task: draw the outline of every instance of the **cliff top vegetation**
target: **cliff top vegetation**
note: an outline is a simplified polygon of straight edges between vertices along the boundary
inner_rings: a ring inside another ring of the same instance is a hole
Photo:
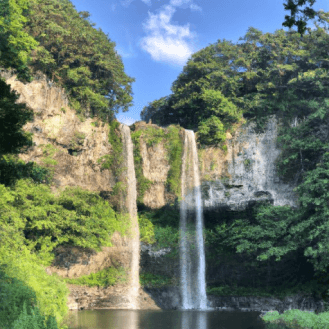
[[[36,71],[42,71],[50,79],[57,82],[66,89],[70,98],[71,106],[84,115],[98,116],[103,120],[111,119],[116,112],[120,109],[127,111],[132,102],[132,91],[131,84],[135,80],[125,74],[122,61],[115,49],[115,43],[100,29],[94,28],[95,24],[90,21],[88,12],[77,12],[70,0],[5,0],[0,3],[0,37],[2,41],[0,45],[0,67],[16,69],[21,79],[30,80]]]

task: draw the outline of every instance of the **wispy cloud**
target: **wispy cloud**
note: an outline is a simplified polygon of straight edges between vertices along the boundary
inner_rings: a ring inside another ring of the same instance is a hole
[[[193,40],[196,36],[196,34],[190,30],[189,24],[182,25],[174,24],[172,21],[173,16],[176,11],[176,7],[191,3],[191,0],[170,0],[170,4],[163,6],[157,14],[149,13],[149,17],[143,25],[146,35],[141,41],[141,46],[144,51],[148,52],[155,61],[162,61],[173,65],[177,65],[181,66],[185,64],[187,60],[194,51]]]
[[[170,5],[171,5],[175,7],[183,7],[188,8],[188,7],[192,10],[198,11],[202,11],[202,8],[193,2],[193,0],[170,0]]]
[[[122,47],[117,45],[116,48],[117,51],[119,55],[123,58],[132,58],[137,56],[135,51],[130,41],[129,44],[128,49]]]
[[[137,120],[131,117],[121,114],[117,116],[117,120],[122,123],[129,126],[135,122],[137,121]]]
[[[113,3],[110,5],[110,9],[113,11],[115,11],[117,6],[117,4]]]
[[[202,11],[202,8],[199,6],[193,3],[191,4],[190,5],[190,9],[196,11]]]
[[[120,1],[123,6],[127,8],[128,6],[129,8],[129,5],[135,0],[122,0]]]
[[[135,0],[121,0],[121,4],[125,7],[129,7],[129,5]],[[141,0],[142,2],[148,5],[151,5],[151,0]]]

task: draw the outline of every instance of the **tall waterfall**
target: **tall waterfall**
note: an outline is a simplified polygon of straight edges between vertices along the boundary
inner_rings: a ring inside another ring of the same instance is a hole
[[[196,146],[194,132],[190,130],[185,130],[185,136],[182,169],[182,200],[180,206],[180,277],[182,304],[183,309],[207,309],[207,302],[205,276],[205,253],[204,249],[202,207],[201,191],[199,175],[197,147]]]
[[[130,290],[129,294],[130,298],[131,306],[134,310],[139,308],[138,302],[139,286],[139,269],[140,253],[139,230],[137,211],[137,206],[136,202],[137,198],[136,183],[136,179],[134,165],[133,150],[133,146],[131,138],[130,131],[129,127],[125,125],[120,126],[122,132],[124,153],[124,165],[126,168],[126,177],[127,191],[125,201],[125,206],[130,216],[131,226],[131,236],[132,234],[130,245],[132,253],[131,263],[130,280]]]

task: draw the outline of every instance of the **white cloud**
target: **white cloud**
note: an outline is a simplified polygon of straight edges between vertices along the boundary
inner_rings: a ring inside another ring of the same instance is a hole
[[[117,120],[122,123],[129,126],[133,124],[133,123],[137,121],[137,120],[131,117],[123,115],[124,114],[121,114],[117,116]]]
[[[121,0],[121,4],[125,7],[128,7],[134,0]]]
[[[121,0],[121,4],[125,7],[127,8],[134,0]],[[151,5],[151,0],[140,0],[144,3],[148,5]]]
[[[189,24],[183,25],[172,24],[172,17],[176,10],[174,6],[182,4],[185,2],[189,2],[191,0],[171,0],[172,5],[166,5],[156,14],[149,13],[149,16],[147,20],[143,25],[147,35],[141,40],[141,45],[142,49],[149,53],[154,60],[159,61],[167,62],[174,65],[184,65],[194,50],[192,41],[195,37],[195,33],[191,32],[190,29]]]
[[[193,3],[191,4],[190,5],[190,9],[196,11],[202,11],[202,8],[199,6]]]
[[[128,50],[126,47],[124,48],[121,46],[116,45],[116,50],[121,57],[124,58],[132,58],[137,56],[135,50],[134,50],[132,45],[130,41],[129,43]]]
[[[170,5],[174,6],[178,6],[177,7],[182,5],[187,4],[192,2],[192,0],[170,0]]]

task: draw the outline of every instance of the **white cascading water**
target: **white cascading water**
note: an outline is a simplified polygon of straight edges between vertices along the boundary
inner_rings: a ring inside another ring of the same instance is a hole
[[[137,212],[137,206],[136,199],[137,201],[136,179],[134,166],[133,149],[133,144],[131,138],[130,131],[129,127],[125,125],[120,125],[121,130],[123,139],[124,157],[125,162],[124,164],[127,169],[127,182],[127,193],[125,203],[127,209],[130,216],[132,237],[131,238],[131,248],[132,252],[130,278],[130,290],[129,294],[131,306],[134,310],[139,308],[138,301],[139,287],[140,289],[139,278],[140,245],[139,239],[140,239],[138,219]]]
[[[205,257],[203,231],[202,205],[201,190],[199,175],[198,158],[194,132],[190,130],[185,130],[185,136],[182,169],[182,200],[180,205],[180,277],[182,304],[183,309],[207,309],[207,302],[205,276]],[[195,247],[196,251],[192,251]]]

